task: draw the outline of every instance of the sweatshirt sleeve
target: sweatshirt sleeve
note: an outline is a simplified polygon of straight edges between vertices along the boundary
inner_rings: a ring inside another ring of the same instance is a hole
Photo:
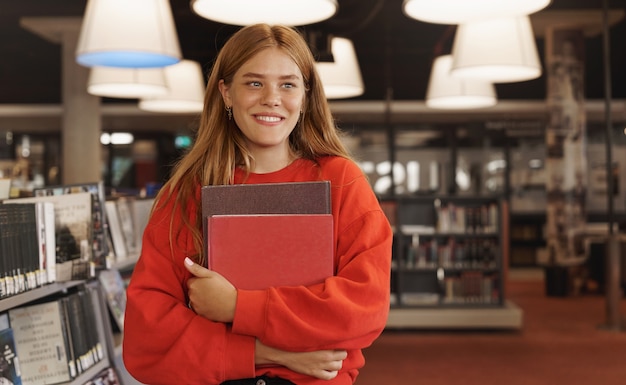
[[[188,231],[183,231],[178,238],[184,240],[171,247],[170,242],[170,232],[171,204],[154,211],[144,232],[141,255],[134,270],[127,292],[127,303],[124,328],[123,357],[126,368],[132,376],[141,382],[154,385],[179,383],[190,384],[220,383],[229,379],[254,377],[254,337],[232,333],[230,325],[211,321],[197,315],[187,307],[186,282],[188,274],[183,265],[184,255],[193,255],[191,237]],[[176,246],[185,244],[188,252],[182,247]]]
[[[333,348],[350,349],[361,349],[369,346],[382,331],[386,323],[389,307],[392,234],[390,226],[368,182],[360,171],[349,170],[333,184],[333,210],[336,242],[335,261],[336,274],[321,284],[304,287],[279,287],[261,291],[239,290],[233,327],[233,331],[245,335],[255,336],[268,345],[288,350],[302,351]]]

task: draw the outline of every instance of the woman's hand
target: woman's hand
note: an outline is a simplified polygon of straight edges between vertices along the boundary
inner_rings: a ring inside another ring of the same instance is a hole
[[[191,259],[185,258],[185,266],[189,272],[193,275],[187,282],[190,307],[198,314],[210,320],[218,322],[232,322],[234,318],[237,295],[237,291],[235,287],[220,274],[205,268],[195,263]]]
[[[324,380],[329,380],[335,378],[342,367],[343,361],[347,356],[346,350],[323,350],[307,352],[289,352],[270,347],[257,340],[255,352],[255,365],[279,365],[284,366],[295,372],[318,378]]]

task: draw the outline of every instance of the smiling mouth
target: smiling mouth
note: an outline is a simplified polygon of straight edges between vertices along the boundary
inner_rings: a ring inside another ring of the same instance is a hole
[[[278,122],[282,120],[282,118],[280,117],[272,116],[268,116],[258,115],[257,114],[256,119],[266,122]]]

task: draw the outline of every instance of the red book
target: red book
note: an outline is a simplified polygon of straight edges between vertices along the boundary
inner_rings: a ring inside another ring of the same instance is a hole
[[[266,214],[262,215],[214,215],[209,217],[207,229],[208,249],[208,263],[209,269],[219,272],[236,287],[242,289],[263,289],[274,286],[288,286],[309,285],[323,282],[325,278],[333,275],[334,265],[333,219],[331,214]]]

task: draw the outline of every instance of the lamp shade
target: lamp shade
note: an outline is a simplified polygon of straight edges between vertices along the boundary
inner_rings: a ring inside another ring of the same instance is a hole
[[[138,105],[141,110],[156,112],[183,113],[200,113],[203,109],[205,84],[203,74],[199,62],[188,60],[182,60],[181,62],[164,68],[167,83],[169,90],[167,94],[140,99]]]
[[[455,77],[481,79],[497,83],[531,80],[540,76],[542,70],[530,21],[528,16],[520,16],[516,17],[492,19],[471,22],[460,24],[457,29],[452,49],[453,60],[451,74]]]
[[[88,93],[99,96],[117,98],[142,98],[146,97],[166,94],[168,89],[165,77],[165,72],[163,68],[126,68],[104,67],[91,67],[87,88]]]
[[[426,106],[431,108],[440,109],[473,109],[489,107],[495,105],[497,101],[495,88],[493,84],[486,81],[470,79],[460,79],[450,76],[450,72],[452,64],[452,55],[443,55],[436,58],[433,64],[426,94]]]
[[[191,6],[194,12],[204,18],[223,23],[242,26],[258,23],[278,24],[294,26],[311,24],[325,20],[333,16],[337,11],[337,0],[209,0],[191,0]]]
[[[181,53],[171,9],[168,0],[89,0],[86,9],[80,32],[76,53],[76,59],[79,64],[89,67],[98,66],[141,68],[161,67],[177,63],[181,58]]]
[[[403,11],[407,16],[421,21],[440,24],[458,24],[474,20],[526,15],[536,12],[544,8],[550,4],[551,0],[434,0],[404,0],[403,5]]]
[[[352,41],[346,38],[334,37],[331,40],[331,50],[334,60],[333,62],[316,62],[316,68],[320,76],[325,93],[327,98],[332,99],[347,98],[361,95],[364,91],[364,86],[360,69]]]

